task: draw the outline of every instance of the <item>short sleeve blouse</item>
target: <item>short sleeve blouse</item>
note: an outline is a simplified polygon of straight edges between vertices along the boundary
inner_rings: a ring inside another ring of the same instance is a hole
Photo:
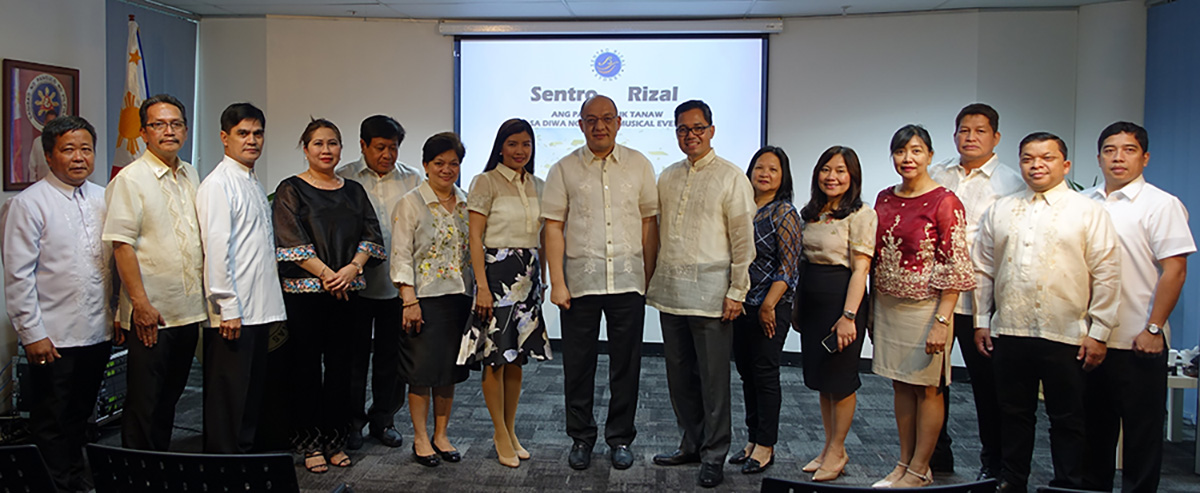
[[[527,173],[523,181],[520,174],[501,164],[494,169],[476,176],[471,185],[467,200],[467,210],[484,215],[487,219],[483,241],[485,248],[536,248],[540,245],[541,213],[540,205],[544,184],[542,179]]]
[[[864,205],[844,218],[836,219],[827,214],[822,214],[817,221],[805,223],[802,237],[803,247],[803,259],[810,263],[825,265],[838,265],[850,268],[853,254],[858,253],[874,257],[877,216],[875,210]]]
[[[955,194],[942,186],[918,196],[909,198],[897,196],[891,186],[880,192],[875,203],[875,209],[879,219],[876,234],[876,253],[873,268],[874,287],[880,292],[901,298],[922,300],[938,296],[942,290],[968,291],[975,288],[976,280],[966,241],[966,224],[964,207]]]
[[[276,259],[279,263],[279,273],[285,293],[313,293],[325,291],[320,279],[299,266],[299,262],[315,257],[334,270],[348,265],[359,250],[369,255],[368,265],[375,265],[387,258],[377,215],[363,187],[355,181],[345,180],[341,188],[334,190],[318,189],[296,175],[281,182],[277,188],[273,205],[273,219],[276,248]],[[365,280],[361,274],[352,279],[350,290],[357,291],[366,288]]]

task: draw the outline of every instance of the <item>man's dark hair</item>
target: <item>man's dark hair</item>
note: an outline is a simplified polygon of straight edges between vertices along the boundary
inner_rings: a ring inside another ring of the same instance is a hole
[[[896,131],[891,141],[890,148],[890,152],[894,153],[901,149],[904,149],[911,140],[915,137],[921,138],[931,155],[934,151],[931,136],[927,130],[922,126],[915,124],[907,124]]]
[[[1132,134],[1140,146],[1143,153],[1149,152],[1149,147],[1148,134],[1145,128],[1132,122],[1124,121],[1119,121],[1109,125],[1102,131],[1098,140],[1098,153],[1102,151],[1106,139],[1114,135],[1122,133],[1127,133]]]
[[[456,133],[447,131],[436,134],[428,138],[422,149],[422,162],[427,163],[431,162],[439,155],[448,151],[454,151],[461,162],[465,155],[465,147]]]
[[[228,106],[223,112],[220,118],[221,131],[228,133],[244,120],[256,120],[265,128],[266,123],[264,114],[262,110],[249,103],[235,103]]]
[[[989,105],[982,103],[973,103],[961,109],[955,120],[955,133],[961,124],[962,119],[971,115],[980,115],[986,117],[994,133],[999,131],[999,115],[997,111]]]
[[[176,106],[180,111],[184,123],[187,124],[187,114],[183,103],[173,96],[166,94],[158,94],[143,101],[139,109],[139,115],[142,128],[146,127],[148,118],[148,109],[155,104],[166,103]]]
[[[388,140],[396,140],[398,145],[403,142],[406,132],[400,123],[391,117],[384,115],[374,115],[363,120],[360,126],[360,139],[369,146],[373,138],[382,138]]]
[[[91,135],[93,148],[95,146],[97,135],[95,129],[88,121],[81,117],[70,115],[56,118],[46,123],[42,131],[41,138],[42,150],[48,157],[55,147],[59,137],[75,130],[86,130]]]
[[[701,100],[690,100],[682,103],[675,108],[674,115],[676,124],[678,124],[678,120],[681,115],[686,112],[695,109],[700,109],[707,124],[711,125],[713,124],[711,107]]]
[[[1062,154],[1064,160],[1068,160],[1068,151],[1067,146],[1061,138],[1054,134],[1047,132],[1038,131],[1030,134],[1023,138],[1019,145],[1018,152],[1020,153],[1027,144],[1039,142],[1052,141],[1056,142]]]

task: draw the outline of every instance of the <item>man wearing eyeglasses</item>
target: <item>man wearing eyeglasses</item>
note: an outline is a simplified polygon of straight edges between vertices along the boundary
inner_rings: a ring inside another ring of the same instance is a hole
[[[723,464],[731,442],[730,391],[730,359],[732,343],[732,320],[742,313],[742,303],[750,287],[749,266],[755,256],[753,218],[757,210],[752,187],[742,169],[715,154],[710,142],[715,133],[710,106],[700,100],[682,102],[675,110],[676,138],[686,158],[664,169],[659,179],[661,245],[656,272],[646,295],[649,305],[659,309],[670,397],[683,436],[677,451],[654,456],[654,464],[669,466],[701,462],[698,484],[703,487],[715,487],[723,481]]]
[[[128,347],[127,390],[122,426],[122,445],[127,448],[166,451],[170,443],[176,404],[185,387],[198,339],[199,323],[207,317],[202,279],[203,259],[195,201],[198,179],[195,168],[177,156],[188,136],[185,106],[173,96],[161,94],[146,99],[140,107],[141,135],[148,147],[142,156],[121,170],[106,189],[107,215],[101,240],[112,243],[118,272],[122,285],[117,320],[130,334]],[[125,338],[118,330],[118,344]]]
[[[629,446],[636,436],[634,421],[638,398],[646,284],[653,274],[657,249],[657,223],[658,199],[652,165],[642,153],[615,143],[621,120],[614,101],[604,96],[595,96],[582,103],[579,123],[587,144],[564,157],[550,169],[543,194],[542,215],[545,221],[545,245],[551,280],[551,301],[560,308],[567,433],[575,441],[567,459],[572,469],[588,469],[598,429],[592,412],[601,313],[607,321],[610,399],[605,435],[614,469],[627,469],[635,461]]]

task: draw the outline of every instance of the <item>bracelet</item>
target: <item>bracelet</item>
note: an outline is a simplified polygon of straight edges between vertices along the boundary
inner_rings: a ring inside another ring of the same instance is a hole
[[[327,266],[323,266],[322,269],[318,275],[318,278],[323,278],[324,272],[329,269],[328,268]]]
[[[404,304],[401,306],[405,308],[416,305],[419,303],[419,299],[414,299],[414,300],[402,303]]]

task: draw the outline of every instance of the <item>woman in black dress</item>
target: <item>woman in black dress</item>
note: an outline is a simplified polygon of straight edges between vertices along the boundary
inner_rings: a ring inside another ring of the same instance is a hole
[[[820,393],[820,403],[825,442],[820,454],[802,469],[812,473],[814,481],[829,481],[839,477],[848,461],[844,444],[856,407],[856,391],[859,387],[858,367],[866,321],[865,287],[874,249],[877,218],[874,209],[864,206],[861,200],[861,168],[856,153],[848,147],[834,146],[822,153],[813,171],[810,200],[800,212],[804,222],[802,278],[797,295],[797,324],[801,333],[805,385]]]
[[[521,446],[515,432],[515,415],[521,391],[522,367],[530,357],[543,361],[551,355],[542,312],[544,262],[541,247],[542,224],[540,202],[544,181],[534,175],[534,140],[532,126],[523,119],[509,119],[500,127],[483,173],[474,178],[468,198],[471,257],[476,287],[475,308],[461,342],[458,364],[483,364],[482,390],[494,427],[494,443],[500,464],[514,468],[531,455]]]
[[[454,385],[468,379],[469,368],[457,365],[460,341],[471,310],[470,283],[473,279],[469,256],[466,194],[455,185],[465,150],[457,135],[451,132],[443,132],[430,137],[423,146],[423,162],[427,180],[400,199],[392,213],[391,279],[399,289],[403,303],[400,363],[409,385],[409,408],[414,428],[413,453],[417,463],[432,467],[443,462],[458,462],[461,457],[449,440],[447,430],[454,397]],[[434,432],[431,440],[426,428],[431,399],[434,415]]]
[[[733,321],[733,353],[737,370],[742,380],[749,436],[747,446],[728,460],[732,464],[742,464],[741,472],[747,474],[763,472],[773,464],[781,403],[779,369],[782,352],[790,324],[793,294],[798,280],[801,224],[792,202],[793,188],[788,156],[781,148],[767,145],[755,154],[746,173],[755,191],[755,201],[758,208],[754,220],[756,257],[749,267],[751,286],[745,298],[745,313]]]
[[[273,219],[277,258],[288,318],[288,341],[294,378],[289,384],[295,401],[292,414],[292,444],[305,458],[305,468],[314,473],[326,472],[330,463],[339,467],[348,467],[352,462],[343,450],[352,414],[350,407],[350,336],[358,305],[357,291],[366,287],[362,272],[364,265],[377,263],[386,258],[379,223],[365,190],[356,182],[344,180],[333,173],[341,153],[341,135],[337,127],[329,120],[317,119],[309,122],[300,139],[308,165],[308,170],[279,183],[273,204]]]

